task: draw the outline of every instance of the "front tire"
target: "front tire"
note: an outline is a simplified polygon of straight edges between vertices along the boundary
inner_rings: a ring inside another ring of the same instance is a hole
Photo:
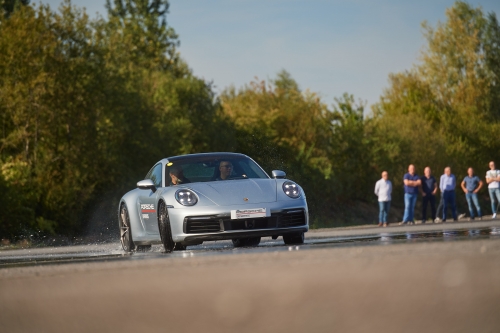
[[[163,201],[159,203],[158,214],[158,223],[161,240],[164,247],[165,253],[169,253],[173,251],[175,247],[175,243],[172,238],[170,222],[167,207]]]
[[[304,242],[304,234],[302,231],[301,233],[295,234],[287,234],[283,235],[283,239],[285,244],[288,245],[294,245],[303,244]]]
[[[131,229],[129,214],[125,204],[122,204],[120,211],[119,225],[120,227],[120,238],[123,250],[126,252],[132,252],[135,247],[132,236]]]

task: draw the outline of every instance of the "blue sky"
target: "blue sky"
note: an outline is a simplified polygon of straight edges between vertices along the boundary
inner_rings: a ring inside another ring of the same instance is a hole
[[[218,93],[230,85],[240,87],[256,78],[272,80],[281,69],[287,69],[298,83],[302,90],[308,89],[319,94],[324,102],[330,104],[345,91],[370,104],[377,102],[388,82],[389,73],[403,71],[418,62],[420,52],[425,44],[420,23],[425,20],[433,25],[445,19],[445,10],[453,5],[453,0],[398,1],[394,0],[330,0],[301,0],[171,0],[167,21],[178,33],[181,44],[179,50],[182,56],[196,75],[213,82]],[[105,13],[105,0],[72,0],[73,4],[86,8],[89,14]],[[500,0],[468,1],[474,6],[481,6],[485,12],[495,12],[500,19]],[[43,0],[53,8],[57,8],[61,0]]]

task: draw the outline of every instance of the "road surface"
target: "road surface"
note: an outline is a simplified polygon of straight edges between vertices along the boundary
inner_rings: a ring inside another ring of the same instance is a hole
[[[164,254],[158,246],[150,252],[125,255],[116,243],[69,247],[0,251],[0,327],[5,332],[312,332],[500,332],[500,221],[484,221],[471,223],[454,223],[381,228],[349,228],[308,232],[305,246],[284,246],[281,240],[264,242],[257,248],[233,249],[228,242],[213,242],[172,254]]]

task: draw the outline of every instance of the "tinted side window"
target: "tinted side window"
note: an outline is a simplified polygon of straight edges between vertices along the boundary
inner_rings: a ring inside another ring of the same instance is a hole
[[[153,171],[153,167],[147,174],[144,179],[152,179],[150,178]]]
[[[162,183],[162,164],[160,163],[154,167],[149,178],[150,179],[152,180],[156,187],[161,187]]]

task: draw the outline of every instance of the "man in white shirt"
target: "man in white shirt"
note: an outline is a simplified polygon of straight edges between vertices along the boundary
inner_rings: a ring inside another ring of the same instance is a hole
[[[492,210],[492,218],[495,220],[498,206],[500,202],[500,170],[495,169],[495,162],[491,161],[489,164],[490,170],[486,174],[486,181],[488,185],[488,189],[490,197]]]
[[[456,184],[456,180],[455,176],[451,172],[451,168],[447,166],[444,170],[444,174],[441,176],[439,188],[443,197],[443,218],[442,222],[446,222],[447,216],[448,207],[450,207],[452,211],[453,220],[457,221],[456,201],[455,190]]]
[[[382,174],[382,178],[376,182],[375,187],[374,193],[378,196],[379,208],[379,222],[378,226],[387,227],[387,215],[388,217],[391,202],[392,184],[390,180],[388,180],[388,172],[383,170]]]

